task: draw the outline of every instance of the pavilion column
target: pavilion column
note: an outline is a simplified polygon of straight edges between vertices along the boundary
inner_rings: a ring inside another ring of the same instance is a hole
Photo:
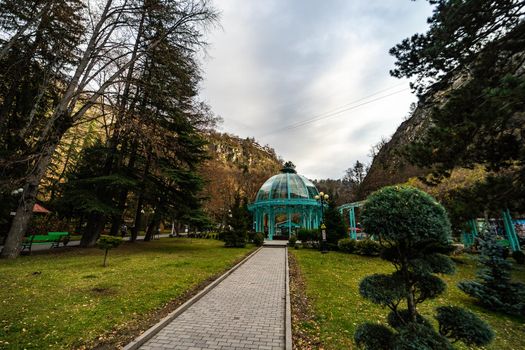
[[[274,215],[274,211],[272,207],[269,212],[268,224],[269,238],[271,240],[273,240],[274,232],[274,219],[275,221]]]
[[[291,235],[291,226],[292,228],[291,221],[291,212],[290,207],[287,207],[287,211],[288,227],[288,237],[292,236]]]
[[[257,209],[256,214],[256,224],[255,231],[257,232],[261,232],[260,229],[262,220],[262,211],[261,209]]]

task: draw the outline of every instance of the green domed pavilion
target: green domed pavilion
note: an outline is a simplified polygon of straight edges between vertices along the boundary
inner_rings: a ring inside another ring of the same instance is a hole
[[[262,185],[257,194],[254,202],[247,207],[253,214],[255,232],[264,232],[271,241],[277,236],[284,238],[288,238],[294,230],[301,228],[312,229],[318,229],[321,221],[321,205],[314,197],[320,194],[313,183],[302,175],[297,174],[292,165],[286,165],[279,174],[275,175],[270,178]],[[282,221],[277,221],[280,219],[285,219]]]

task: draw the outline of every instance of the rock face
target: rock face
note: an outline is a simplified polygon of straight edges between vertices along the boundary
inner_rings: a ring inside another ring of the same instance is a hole
[[[204,211],[217,222],[222,222],[233,202],[236,193],[248,201],[253,200],[258,189],[269,177],[277,173],[282,166],[282,160],[278,158],[274,150],[268,146],[262,146],[252,138],[243,139],[231,134],[211,132],[205,136],[209,142],[208,149],[210,158],[201,169],[201,174],[207,182],[202,195],[207,199],[204,203]]]
[[[372,192],[384,186],[405,182],[410,178],[416,176],[421,176],[426,174],[426,170],[410,164],[406,161],[401,153],[404,146],[415,140],[424,133],[429,124],[429,106],[421,102],[413,112],[411,116],[401,124],[388,142],[382,146],[374,158],[362,185],[362,192],[365,197]]]

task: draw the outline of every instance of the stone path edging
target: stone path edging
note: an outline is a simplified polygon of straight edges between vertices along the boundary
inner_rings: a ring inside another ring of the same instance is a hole
[[[288,247],[286,247],[286,260],[285,264],[286,268],[285,277],[286,283],[286,287],[285,318],[285,350],[292,350],[292,336],[291,313],[290,291],[289,284],[289,275],[288,252]]]
[[[240,262],[207,286],[201,291],[169,314],[134,340],[125,346],[122,350],[136,350],[154,336],[162,329],[191,306],[203,297],[210,291],[227,277],[241,266],[263,248],[259,247]],[[287,295],[287,303],[289,300],[289,292]],[[288,265],[286,264],[287,273],[288,271]],[[287,286],[287,292],[288,290],[288,284]]]

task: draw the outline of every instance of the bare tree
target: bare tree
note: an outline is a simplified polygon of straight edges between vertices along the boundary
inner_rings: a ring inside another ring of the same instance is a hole
[[[23,236],[27,229],[40,182],[45,174],[56,147],[67,130],[77,123],[82,121],[88,111],[119,83],[130,77],[129,73],[137,61],[143,58],[148,51],[153,49],[165,40],[176,41],[181,48],[192,50],[203,43],[202,30],[217,19],[217,15],[206,0],[184,0],[169,2],[154,0],[135,1],[129,0],[108,0],[104,2],[87,2],[83,20],[87,23],[85,32],[78,44],[78,60],[69,67],[62,67],[67,76],[64,82],[63,92],[55,105],[38,136],[38,150],[33,156],[32,166],[24,178],[24,189],[3,250],[0,256],[6,258],[14,258],[18,256]],[[165,6],[167,24],[163,33],[152,37],[142,35],[141,25],[143,16],[148,6]]]

